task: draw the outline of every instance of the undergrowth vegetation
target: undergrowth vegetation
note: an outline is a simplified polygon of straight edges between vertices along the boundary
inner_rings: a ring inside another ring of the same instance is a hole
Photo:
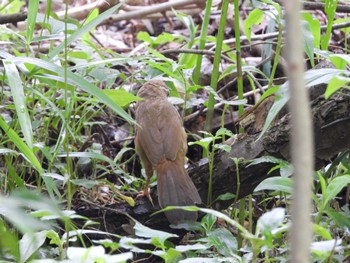
[[[261,182],[250,197],[238,201],[239,191],[221,195],[218,199],[233,202],[224,210],[216,212],[212,195],[214,157],[221,151],[231,151],[230,146],[224,141],[237,138],[236,133],[225,128],[225,113],[248,104],[248,97],[242,92],[229,97],[222,96],[217,89],[218,82],[231,75],[242,74],[244,81],[255,92],[264,90],[260,101],[273,93],[276,98],[261,133],[262,137],[288,100],[287,84],[276,85],[274,81],[283,44],[283,14],[281,5],[269,0],[255,1],[249,14],[242,23],[245,43],[254,44],[253,28],[264,20],[268,22],[267,33],[276,31],[275,42],[263,44],[264,58],[273,57],[262,69],[249,65],[242,59],[238,67],[236,50],[224,42],[226,15],[220,22],[217,36],[207,35],[211,7],[207,5],[202,23],[198,25],[191,16],[176,13],[176,18],[188,32],[183,35],[170,31],[155,35],[142,30],[136,34],[136,46],[127,53],[121,53],[100,46],[94,39],[93,33],[97,26],[122,7],[122,2],[100,14],[95,8],[83,22],[72,19],[61,19],[50,9],[50,0],[44,13],[38,12],[39,1],[29,1],[26,27],[22,30],[8,24],[0,25],[0,102],[0,255],[1,261],[34,262],[124,262],[155,257],[166,262],[259,262],[288,262],[288,238],[293,168],[287,161],[268,156],[253,160],[232,159],[232,167],[244,162],[254,165],[264,162],[274,163],[281,176],[268,178]],[[202,213],[203,217],[196,224],[183,226],[194,231],[183,239],[180,245],[176,239],[183,236],[149,227],[129,217],[132,235],[122,236],[99,228],[101,223],[79,214],[73,207],[78,195],[102,205],[107,200],[134,206],[136,195],[145,183],[144,179],[134,173],[135,152],[132,144],[133,128],[136,124],[133,118],[133,105],[138,99],[136,89],[147,80],[160,77],[170,86],[171,101],[183,108],[183,119],[203,104],[207,112],[214,111],[214,103],[220,103],[222,110],[220,129],[192,134],[193,139],[189,147],[199,145],[201,156],[207,158],[209,167],[208,184],[207,208],[188,207]],[[344,262],[350,258],[350,211],[344,197],[346,187],[350,184],[349,150],[338,154],[329,165],[314,173],[313,224],[314,236],[311,251],[313,262]],[[336,4],[325,11],[330,21],[322,36],[320,21],[309,12],[303,12],[304,47],[309,66],[305,79],[307,87],[327,83],[325,98],[329,97],[350,82],[348,46],[346,41],[342,48],[345,54],[337,54],[328,49],[333,24],[349,22],[346,18],[334,20]],[[213,60],[211,85],[200,85],[202,54],[209,54]],[[0,14],[18,13],[26,2],[17,0],[0,3]],[[176,57],[168,55],[158,47],[174,44],[185,50]],[[106,130],[109,125],[119,126],[125,134],[111,142],[111,136]],[[319,60],[332,61],[334,69],[313,69]],[[89,199],[85,191],[100,191],[101,185],[109,190]],[[192,49],[216,47],[215,52],[197,54]],[[231,63],[223,70],[219,67],[222,60]],[[347,40],[349,28],[340,29]],[[197,96],[204,93],[207,97]]]

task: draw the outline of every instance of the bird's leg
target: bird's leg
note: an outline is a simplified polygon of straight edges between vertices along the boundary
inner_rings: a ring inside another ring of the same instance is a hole
[[[145,196],[145,197],[149,198],[148,199],[151,203],[154,208],[154,204],[152,198],[150,194],[150,191],[149,186],[151,178],[153,174],[153,168],[151,163],[149,162],[143,162],[146,174],[147,179],[146,180],[146,184],[142,191],[138,194],[136,198]]]
[[[146,196],[151,203],[154,208],[154,204],[152,198],[150,194],[150,190],[149,187],[151,176],[150,178],[147,174],[147,177],[146,184],[143,190],[143,195]]]

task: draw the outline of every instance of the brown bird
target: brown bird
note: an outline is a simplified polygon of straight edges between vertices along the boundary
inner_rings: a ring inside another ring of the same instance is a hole
[[[136,150],[142,161],[146,172],[147,178],[146,187],[144,193],[148,196],[148,185],[155,169],[157,178],[157,184],[158,200],[161,208],[168,206],[187,206],[201,203],[201,199],[196,188],[187,173],[184,167],[187,148],[187,137],[181,121],[180,115],[176,109],[167,99],[167,92],[168,88],[162,80],[151,80],[143,85],[136,95],[144,99],[136,103],[136,120],[140,127],[136,127],[136,136],[135,140]],[[197,221],[197,212],[192,212],[181,210],[166,211],[165,214],[170,223],[175,225],[183,221]]]

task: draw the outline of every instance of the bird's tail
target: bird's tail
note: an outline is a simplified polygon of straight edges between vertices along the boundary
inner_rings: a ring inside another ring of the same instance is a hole
[[[196,188],[187,173],[181,162],[166,160],[157,165],[156,170],[157,174],[157,178],[158,200],[161,207],[163,208],[167,206],[189,206],[201,203],[201,199]],[[166,211],[165,214],[170,223],[175,225],[183,221],[196,221],[198,216],[197,212],[193,212],[182,210],[172,210],[170,211]]]

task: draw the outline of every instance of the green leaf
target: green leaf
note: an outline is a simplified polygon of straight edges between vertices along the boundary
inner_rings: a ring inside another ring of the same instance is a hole
[[[140,237],[144,237],[148,238],[157,239],[163,244],[168,239],[174,237],[178,237],[177,235],[169,233],[162,231],[152,229],[143,225],[138,222],[136,222],[134,228],[135,232],[135,236],[136,235]]]
[[[280,169],[280,173],[282,177],[289,177],[293,172],[293,168],[292,164],[284,160],[271,156],[263,156],[252,160],[248,166],[267,162],[272,163],[278,164],[269,171],[269,173],[277,169]]]
[[[24,234],[19,243],[20,251],[20,262],[25,262],[43,245],[46,239],[46,232],[48,231],[43,231],[35,233],[25,234]]]
[[[84,24],[88,24],[89,23],[98,17],[99,13],[99,9],[98,8],[94,8],[89,14],[87,18],[85,19]],[[92,37],[90,36],[89,32],[87,32],[82,36],[82,40],[83,39],[87,41]],[[93,27],[89,30],[94,31],[95,31],[95,28],[97,27]]]
[[[170,34],[166,32],[163,32],[154,39],[153,43],[159,45],[159,44],[163,44],[167,42],[171,42],[174,41],[175,37],[173,34]]]
[[[281,177],[270,177],[272,178],[268,178],[263,181],[255,188],[254,192],[256,192],[264,190],[268,190],[279,191],[284,192],[290,194],[292,193],[292,180],[291,178]]]
[[[338,195],[341,190],[349,184],[350,184],[350,175],[342,175],[344,176],[339,176],[333,179],[328,185],[326,189],[326,193],[323,197],[323,204],[325,205],[332,199]]]
[[[42,171],[42,168],[40,163],[33,152],[28,145],[24,143],[17,133],[7,125],[2,116],[0,114],[0,126],[10,139],[25,157],[41,175]]]
[[[28,111],[23,85],[17,69],[14,63],[8,60],[4,60],[3,63],[9,83],[14,102],[16,109],[16,111],[21,128],[24,138],[28,145],[32,149],[33,147],[33,134],[31,120]]]
[[[226,152],[230,152],[231,150],[231,146],[227,144],[214,144],[213,148],[214,147],[216,149],[222,150]]]
[[[36,17],[38,13],[39,1],[40,0],[30,0],[32,1],[28,1],[28,13],[26,27],[27,39],[27,43],[31,43],[32,38],[35,27]]]
[[[137,101],[142,100],[142,99],[128,92],[123,89],[119,89],[117,90],[103,90],[103,92],[117,104],[121,107],[123,108],[128,106],[131,103]]]
[[[331,211],[326,210],[325,212],[335,221],[337,225],[343,229],[350,229],[350,224],[349,215],[344,214],[343,212],[339,212]]]
[[[281,226],[285,217],[285,209],[283,208],[273,208],[272,210],[263,214],[258,220],[258,226],[261,231],[267,231],[271,232],[272,230],[276,229]]]
[[[323,238],[328,239],[326,240],[331,240],[332,238],[332,236],[328,230],[322,226],[317,224],[315,224],[314,223],[313,228],[314,233],[319,235]]]
[[[137,35],[138,40],[141,41],[148,42],[146,43],[152,44],[153,41],[148,32],[142,31],[140,31]]]
[[[222,200],[224,201],[231,200],[235,199],[236,195],[231,193],[224,193],[226,194],[222,194],[217,197],[216,200]]]
[[[216,131],[215,136],[215,138],[219,138],[225,135],[229,136],[230,137],[234,136],[233,132],[232,131],[227,129],[228,128],[220,128],[220,129]]]
[[[329,57],[331,61],[337,69],[345,69],[346,65],[349,64],[350,64],[350,58],[348,54],[333,54],[329,56]]]
[[[62,247],[62,242],[58,234],[58,233],[53,230],[48,230],[50,231],[47,231],[46,235],[49,240],[50,238],[50,244],[55,245],[59,246],[57,247]]]
[[[86,80],[80,76],[75,74],[70,71],[67,71],[67,75],[69,82],[73,83],[83,90],[92,95],[96,97],[101,102],[108,106],[124,119],[129,122],[136,125],[136,122],[117,104],[111,99],[107,96],[97,87]],[[65,74],[64,69],[56,65],[56,64],[39,59],[26,57],[26,58],[17,57],[12,59],[13,62],[18,64],[29,63],[56,73],[62,76]]]
[[[210,144],[213,140],[213,138],[211,137],[207,137],[200,140],[201,141],[190,142],[187,144],[191,146],[192,145],[199,145],[204,149],[208,149],[208,148]]]
[[[263,21],[264,17],[264,13],[262,10],[258,9],[254,9],[249,15],[245,21],[244,22],[244,31],[247,38],[250,43],[251,43],[251,32],[253,25],[257,25],[261,23]]]
[[[314,39],[314,47],[318,48],[320,47],[321,31],[320,21],[316,18],[315,18],[309,13],[303,13],[303,19],[308,22],[310,29]]]
[[[237,251],[237,241],[230,231],[225,228],[218,228],[206,234],[208,235],[209,244],[213,245],[217,250],[220,254],[226,257],[231,257],[236,255]]]
[[[88,189],[92,189],[94,187],[98,185],[101,185],[101,182],[92,180],[84,179],[73,179],[69,181],[74,185],[78,186],[82,186]]]
[[[346,86],[350,81],[350,78],[340,77],[333,77],[329,82],[327,86],[327,88],[325,92],[325,97],[326,99],[330,98],[332,94],[333,94],[341,88]]]
[[[82,59],[86,60],[89,59],[89,55],[85,52],[79,51],[71,51],[73,52],[69,52],[69,57],[73,58]]]
[[[310,24],[305,21],[303,21],[302,26],[302,30],[304,46],[304,49],[311,63],[312,68],[313,67],[315,66],[314,61],[314,48],[315,50],[314,41],[314,37],[311,31]]]

